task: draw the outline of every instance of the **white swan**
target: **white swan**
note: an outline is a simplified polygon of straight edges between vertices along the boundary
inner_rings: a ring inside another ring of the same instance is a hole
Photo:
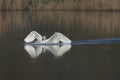
[[[28,43],[32,42],[36,40],[38,44],[39,43],[62,43],[60,42],[65,43],[71,43],[71,40],[62,34],[58,32],[55,32],[50,38],[45,40],[45,37],[43,37],[38,33],[35,31],[34,31],[30,32],[30,34],[23,40],[27,43]]]

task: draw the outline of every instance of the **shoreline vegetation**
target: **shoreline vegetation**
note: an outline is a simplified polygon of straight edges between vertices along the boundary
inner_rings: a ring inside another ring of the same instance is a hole
[[[120,9],[120,0],[0,0],[0,10],[102,10],[100,11],[104,10],[117,11],[115,10],[119,11]]]

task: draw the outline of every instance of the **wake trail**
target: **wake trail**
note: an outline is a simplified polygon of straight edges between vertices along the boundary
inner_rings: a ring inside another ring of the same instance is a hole
[[[110,38],[108,39],[101,39],[87,40],[77,40],[73,41],[70,43],[26,43],[24,44],[31,45],[81,45],[85,44],[83,45],[88,44],[109,44],[116,43],[120,43],[120,38]]]

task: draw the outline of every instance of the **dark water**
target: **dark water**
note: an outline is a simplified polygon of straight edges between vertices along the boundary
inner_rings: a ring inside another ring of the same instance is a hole
[[[54,51],[54,46],[51,46],[52,50],[53,51],[51,51],[44,49],[43,50],[39,56],[33,55],[28,54],[27,50],[24,49],[23,40],[28,34],[29,32],[34,30],[38,32],[43,35],[45,35],[49,37],[55,32],[61,32],[72,40],[84,40],[99,39],[116,38],[120,38],[120,13],[118,12],[81,12],[59,11],[52,11],[54,12],[48,11],[25,12],[15,11],[11,11],[7,12],[0,12],[0,80],[120,80],[120,43],[104,44],[100,44],[80,45],[75,45],[70,48],[61,56],[57,55],[57,52]],[[34,49],[35,48],[31,46],[27,46],[31,49],[30,50]],[[34,46],[39,49],[40,46]],[[69,47],[71,46],[67,46],[67,48]]]

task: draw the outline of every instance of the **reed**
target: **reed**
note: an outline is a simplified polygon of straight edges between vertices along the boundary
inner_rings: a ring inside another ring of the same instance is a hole
[[[10,9],[71,9],[86,10],[120,10],[120,4],[119,6],[120,0],[0,0],[0,9],[5,9],[3,10]]]

